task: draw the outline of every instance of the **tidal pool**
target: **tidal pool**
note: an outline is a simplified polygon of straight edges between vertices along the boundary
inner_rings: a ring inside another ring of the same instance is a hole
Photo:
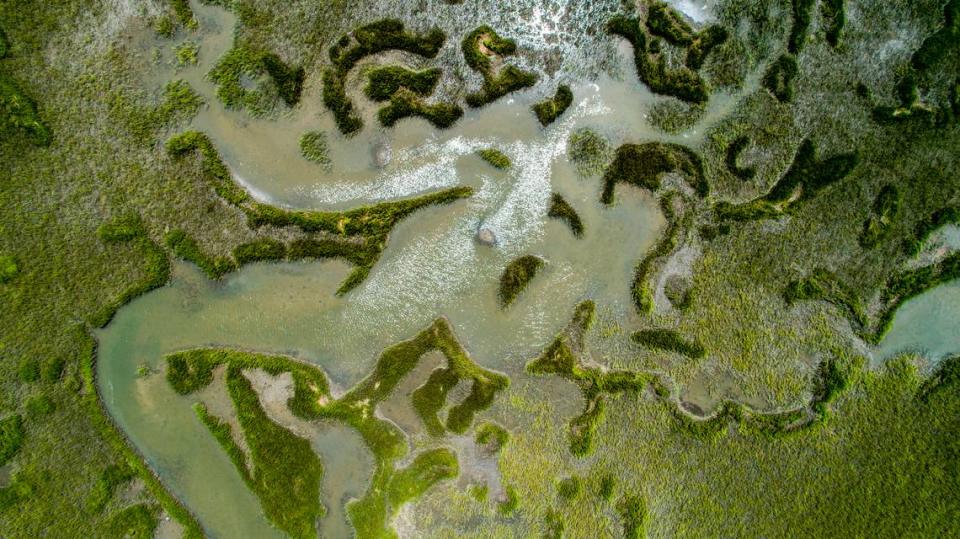
[[[960,353],[960,281],[951,281],[928,291],[904,303],[898,310],[892,327],[876,350],[875,359],[884,360],[904,352],[918,352],[932,362],[936,363],[948,356]]]
[[[404,120],[393,130],[380,130],[368,115],[365,130],[348,140],[336,134],[330,114],[321,109],[318,82],[310,77],[301,105],[276,117],[252,118],[243,111],[224,110],[204,75],[230,46],[235,17],[223,10],[193,3],[201,25],[199,65],[190,67],[153,66],[142,77],[157,89],[173,77],[185,78],[208,102],[191,126],[208,133],[237,180],[263,201],[295,208],[337,209],[411,196],[455,185],[473,185],[476,194],[453,204],[421,210],[398,224],[368,280],[342,298],[334,293],[352,268],[338,261],[254,264],[213,283],[191,264],[175,263],[172,282],[122,308],[108,327],[99,332],[98,383],[106,407],[165,484],[188,505],[212,537],[278,537],[230,461],[191,409],[193,402],[225,400],[208,392],[180,397],[166,383],[162,358],[169,353],[198,346],[223,346],[290,355],[315,363],[329,375],[336,392],[350,387],[370,370],[383,348],[414,335],[440,316],[447,316],[462,344],[478,364],[515,376],[569,320],[575,304],[589,297],[614,320],[629,327],[635,323],[630,288],[635,265],[657,238],[665,222],[654,197],[637,189],[620,188],[612,208],[600,204],[601,180],[580,177],[566,159],[567,139],[576,128],[589,127],[607,136],[612,144],[661,140],[696,146],[706,129],[734,105],[737,97],[716,93],[698,125],[680,136],[667,136],[654,131],[647,120],[648,107],[658,99],[637,81],[627,44],[613,46],[626,75],[621,81],[603,75],[596,83],[573,84],[575,103],[553,126],[542,129],[529,108],[556,85],[545,80],[533,90],[517,93],[479,110],[470,110],[453,128],[439,132],[421,120]],[[300,433],[311,440],[325,467],[320,496],[328,511],[320,526],[323,535],[337,537],[351,534],[343,509],[345,502],[364,491],[370,468],[367,452],[354,432],[335,425],[317,423]],[[501,310],[497,300],[498,278],[508,262],[527,253],[544,258],[546,266],[508,310]],[[299,154],[297,140],[304,131],[327,131],[333,165],[329,170],[306,161]],[[546,216],[552,192],[561,193],[578,212],[587,230],[578,240],[564,223]],[[508,171],[494,169],[475,154],[488,146],[504,151],[514,163]],[[383,169],[372,166],[371,149],[382,142],[392,145],[393,161]],[[474,238],[480,224],[497,234],[497,246],[479,245]],[[152,36],[142,35],[132,41],[146,54],[158,44]],[[409,433],[413,426],[396,420]]]

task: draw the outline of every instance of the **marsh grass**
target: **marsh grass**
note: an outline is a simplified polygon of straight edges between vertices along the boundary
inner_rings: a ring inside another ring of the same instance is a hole
[[[551,197],[551,204],[548,210],[548,216],[554,218],[563,220],[570,228],[575,237],[580,238],[583,236],[584,228],[583,224],[579,216],[573,207],[558,193],[553,193]]]
[[[544,260],[538,257],[531,255],[525,255],[514,260],[506,266],[500,278],[500,284],[498,294],[501,308],[508,308],[536,275],[541,270],[545,264]]]
[[[542,126],[546,126],[554,122],[573,102],[573,94],[569,86],[565,85],[560,85],[552,98],[544,100],[533,105],[533,110]]]

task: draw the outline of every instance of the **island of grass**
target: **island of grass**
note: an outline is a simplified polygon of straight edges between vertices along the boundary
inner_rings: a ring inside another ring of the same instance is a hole
[[[636,343],[651,349],[673,352],[681,354],[693,359],[702,359],[706,354],[706,350],[699,342],[687,340],[677,331],[665,329],[649,329],[639,331],[633,334],[630,338]]]
[[[350,34],[343,35],[328,51],[332,66],[323,71],[323,101],[327,108],[333,112],[339,130],[346,135],[354,134],[362,128],[363,123],[346,93],[346,79],[350,71],[364,58],[390,50],[405,51],[426,58],[435,58],[446,39],[445,33],[436,28],[424,34],[415,34],[406,31],[402,22],[395,19],[384,19],[354,29]],[[408,83],[415,88],[427,87],[431,74],[393,77],[387,72],[381,72],[368,88],[372,94],[379,96],[396,83],[398,88]]]
[[[510,306],[545,264],[544,260],[534,255],[525,255],[514,260],[508,264],[501,275],[498,296],[501,308],[506,308]]]
[[[685,63],[690,70],[697,70],[702,67],[708,55],[715,49],[724,43],[729,37],[729,33],[722,26],[716,25],[709,26],[699,33],[695,32],[677,12],[665,2],[655,1],[650,3],[647,13],[646,26],[650,34],[662,38],[672,45],[685,48],[687,52]]]
[[[588,128],[580,128],[573,132],[569,137],[567,154],[570,161],[576,167],[579,174],[584,177],[594,175],[604,170],[612,158],[613,152],[609,143],[605,138]]]
[[[378,111],[378,119],[383,127],[391,127],[401,119],[409,117],[421,117],[440,130],[451,126],[464,114],[460,105],[442,103],[432,104],[425,104],[422,99],[418,98],[415,93],[402,87],[390,97],[390,104]]]
[[[705,103],[709,96],[709,90],[706,84],[695,71],[687,67],[677,68],[668,67],[665,56],[660,51],[648,44],[649,37],[636,18],[619,15],[608,21],[607,32],[627,39],[634,48],[634,59],[638,76],[654,93],[671,96],[692,103]]]
[[[376,459],[373,479],[364,496],[349,503],[346,510],[359,537],[387,537],[395,535],[389,524],[398,510],[437,483],[460,474],[454,452],[442,447],[419,452],[405,468],[399,465],[409,451],[406,437],[396,425],[375,413],[378,405],[390,396],[403,378],[431,351],[438,350],[448,359],[445,369],[454,379],[472,380],[469,396],[451,407],[447,415],[446,429],[461,434],[471,426],[475,414],[491,405],[498,392],[510,384],[505,376],[482,368],[469,358],[445,319],[439,319],[418,335],[384,350],[372,372],[338,399],[333,399],[326,376],[317,367],[283,356],[273,356],[226,349],[196,349],[167,355],[167,379],[175,391],[186,396],[212,384],[216,369],[225,367],[228,387],[251,452],[254,472],[245,467],[244,455],[233,439],[229,425],[211,415],[203,405],[197,407],[198,414],[244,476],[256,482],[251,485],[272,521],[295,537],[315,537],[314,528],[306,529],[306,522],[320,514],[314,481],[319,479],[322,470],[308,443],[266,418],[256,395],[243,371],[259,368],[274,376],[290,372],[295,392],[286,405],[295,416],[310,420],[325,418],[339,421],[357,430]],[[446,393],[430,387],[439,377],[432,376],[413,396],[413,403],[425,424],[440,436],[444,430],[435,413],[446,404]],[[278,487],[298,476],[297,488]],[[311,495],[301,497],[299,488],[310,486]],[[490,436],[488,427],[476,436]]]
[[[551,197],[551,204],[548,213],[548,217],[556,218],[564,221],[570,228],[575,237],[579,238],[583,237],[584,227],[579,216],[572,206],[558,193],[553,193]]]
[[[410,70],[400,66],[391,65],[375,68],[369,74],[368,83],[364,90],[367,97],[374,101],[380,102],[388,100],[402,88],[407,90],[418,96],[425,97],[432,94],[442,74],[442,70],[438,68],[432,68],[419,71]]]
[[[536,75],[522,70],[511,64],[501,65],[503,57],[515,54],[517,46],[513,40],[500,37],[490,26],[482,25],[469,33],[462,41],[461,45],[466,63],[472,69],[480,73],[483,79],[481,90],[467,95],[466,102],[470,107],[477,108],[490,103],[512,92],[533,86],[537,80]]]
[[[320,131],[310,131],[303,134],[299,140],[299,144],[302,156],[309,161],[328,167],[331,165],[326,134]]]
[[[217,95],[226,106],[232,108],[244,108],[256,116],[265,114],[273,108],[274,98],[279,97],[290,108],[299,102],[305,77],[305,68],[288,66],[276,54],[256,50],[242,46],[236,46],[228,51],[218,62],[208,76],[217,86]],[[248,78],[255,80],[264,76],[269,79],[270,85],[261,85],[259,89],[253,90],[245,87],[241,79]]]
[[[478,151],[477,153],[479,157],[495,168],[502,170],[510,168],[512,163],[508,156],[495,148],[486,148]]]
[[[640,144],[625,144],[617,148],[615,158],[606,171],[603,178],[604,185],[601,200],[606,205],[613,204],[615,187],[618,183],[625,182],[655,193],[660,187],[661,175],[676,172],[682,173],[686,180],[699,196],[706,197],[709,193],[709,185],[704,174],[702,162],[699,156],[690,149],[680,145],[656,142]]]
[[[537,103],[532,107],[534,112],[542,126],[547,126],[557,119],[573,103],[573,94],[568,85],[560,85],[553,97]]]

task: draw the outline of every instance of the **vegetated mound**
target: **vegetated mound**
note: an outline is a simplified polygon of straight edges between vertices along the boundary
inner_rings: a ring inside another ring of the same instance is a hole
[[[500,304],[503,309],[510,306],[519,295],[528,285],[544,265],[544,260],[536,256],[531,255],[527,255],[516,259],[507,265],[502,274],[500,279],[499,296]]]

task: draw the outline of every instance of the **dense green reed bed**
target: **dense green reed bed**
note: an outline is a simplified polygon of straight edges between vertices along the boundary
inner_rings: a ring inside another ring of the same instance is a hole
[[[501,308],[509,307],[545,265],[545,260],[533,255],[525,255],[510,262],[505,268],[501,275],[498,296]]]

